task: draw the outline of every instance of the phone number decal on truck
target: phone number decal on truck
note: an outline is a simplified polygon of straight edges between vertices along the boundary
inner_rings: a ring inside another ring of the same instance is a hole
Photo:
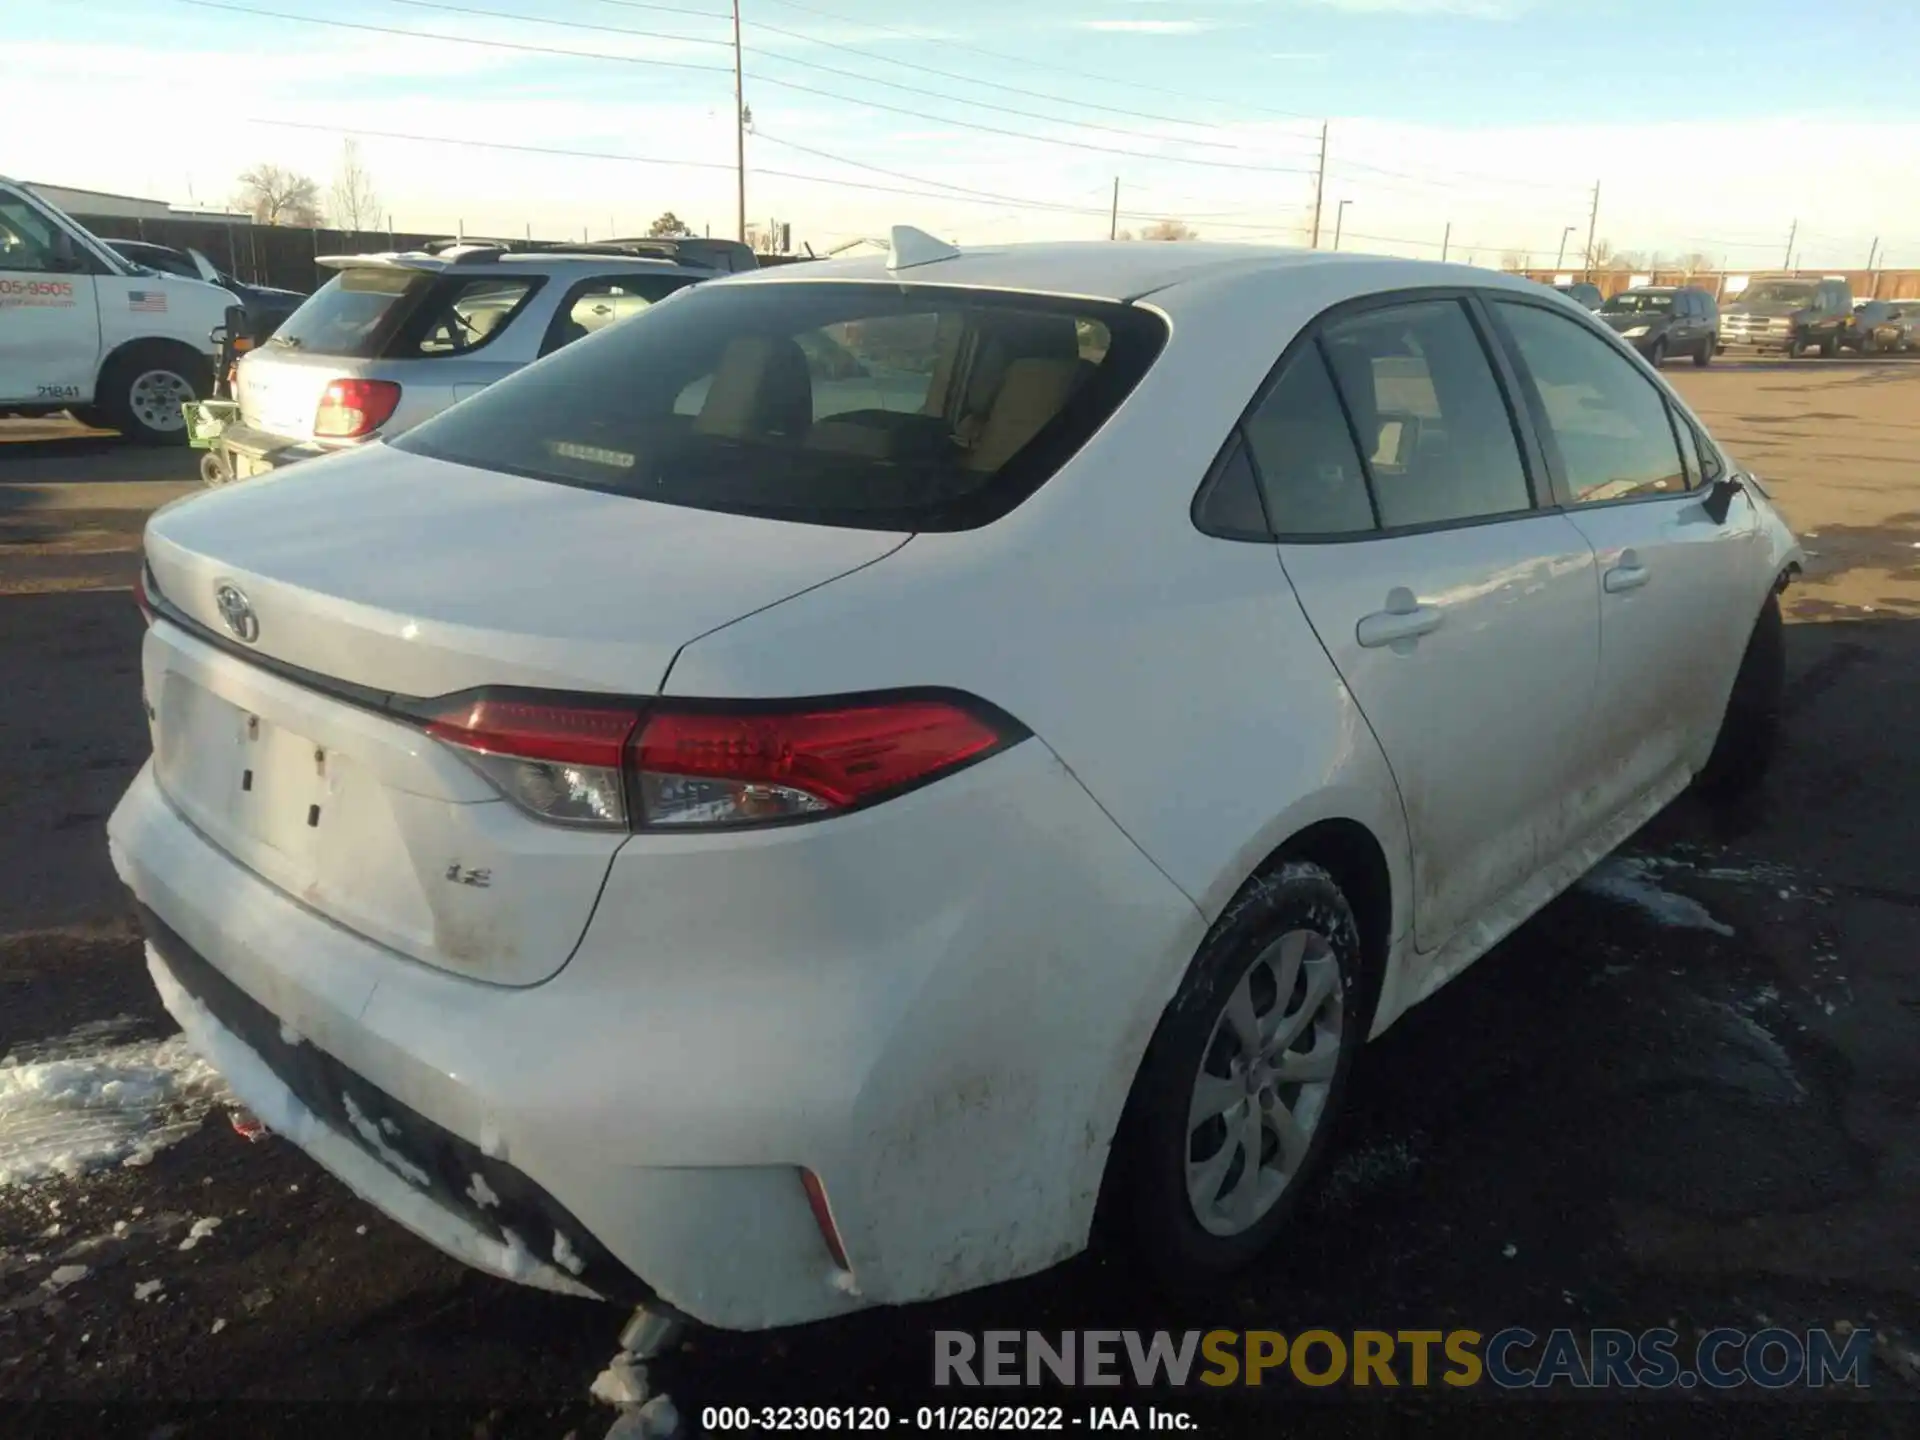
[[[0,308],[39,307],[71,307],[74,303],[74,287],[70,281],[38,281],[0,280]]]

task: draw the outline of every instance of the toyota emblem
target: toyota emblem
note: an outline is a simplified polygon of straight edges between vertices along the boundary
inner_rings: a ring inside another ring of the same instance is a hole
[[[250,602],[243,592],[230,583],[220,583],[215,590],[215,603],[221,617],[229,631],[243,643],[252,644],[258,639],[259,624]]]

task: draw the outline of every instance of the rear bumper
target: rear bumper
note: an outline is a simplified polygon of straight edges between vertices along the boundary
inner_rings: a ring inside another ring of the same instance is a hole
[[[216,450],[236,480],[265,473],[308,459],[331,453],[340,447],[278,435],[236,422],[226,427],[216,443]]]
[[[145,767],[108,826],[115,867],[152,918],[158,967],[242,1047],[238,1065],[216,1058],[241,1098],[273,1126],[281,1089],[297,1097],[332,1143],[296,1142],[373,1203],[458,1258],[511,1279],[563,1289],[568,1279],[608,1297],[652,1296],[708,1324],[749,1330],[943,1295],[1041,1270],[1084,1247],[1114,1130],[1141,1052],[1205,928],[1194,906],[1132,845],[1043,744],[1033,739],[937,785],[826,824],[726,836],[635,836],[618,858],[578,953],[552,980],[518,989],[489,985],[409,961],[325,919],[234,861],[182,818]],[[853,1274],[839,1273],[807,1201],[802,1166],[820,1176]]]

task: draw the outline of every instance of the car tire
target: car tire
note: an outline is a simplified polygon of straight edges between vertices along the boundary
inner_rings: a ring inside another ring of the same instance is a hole
[[[1755,624],[1734,681],[1715,746],[1695,781],[1695,790],[1710,799],[1731,799],[1750,793],[1763,782],[1777,748],[1785,688],[1784,625],[1777,594],[1770,594]]]
[[[1663,365],[1667,355],[1667,340],[1662,336],[1656,340],[1647,355],[1648,363],[1653,367],[1657,369]]]
[[[145,445],[183,445],[189,438],[186,420],[177,407],[185,401],[208,398],[212,388],[212,368],[206,358],[184,346],[162,342],[137,343],[113,357],[103,369],[98,389],[98,407],[106,424],[132,442]]]
[[[1260,1257],[1275,1241],[1324,1159],[1356,1051],[1370,1022],[1363,947],[1353,909],[1332,876],[1316,864],[1291,860],[1254,879],[1212,927],[1149,1043],[1126,1107],[1114,1153],[1112,1210],[1134,1252],[1168,1291],[1199,1293]],[[1250,1067],[1244,1026],[1251,1024],[1259,1041]],[[1247,1159],[1256,1135],[1261,1162],[1250,1178]]]
[[[1819,344],[1819,352],[1822,357],[1829,359],[1836,358],[1840,349],[1840,337],[1835,333],[1823,339]]]
[[[1808,347],[1803,338],[1795,337],[1788,342],[1786,353],[1788,358],[1794,360],[1803,358]]]
[[[1712,340],[1707,340],[1702,342],[1692,357],[1693,363],[1697,368],[1705,368],[1711,365],[1715,354],[1716,347]]]

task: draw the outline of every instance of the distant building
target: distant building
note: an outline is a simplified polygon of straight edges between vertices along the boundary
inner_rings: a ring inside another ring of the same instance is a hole
[[[187,217],[221,221],[245,221],[250,217],[212,209],[180,209],[164,201],[66,186],[27,182],[26,187],[45,201],[75,216],[110,217],[138,220],[149,219],[174,219]]]

